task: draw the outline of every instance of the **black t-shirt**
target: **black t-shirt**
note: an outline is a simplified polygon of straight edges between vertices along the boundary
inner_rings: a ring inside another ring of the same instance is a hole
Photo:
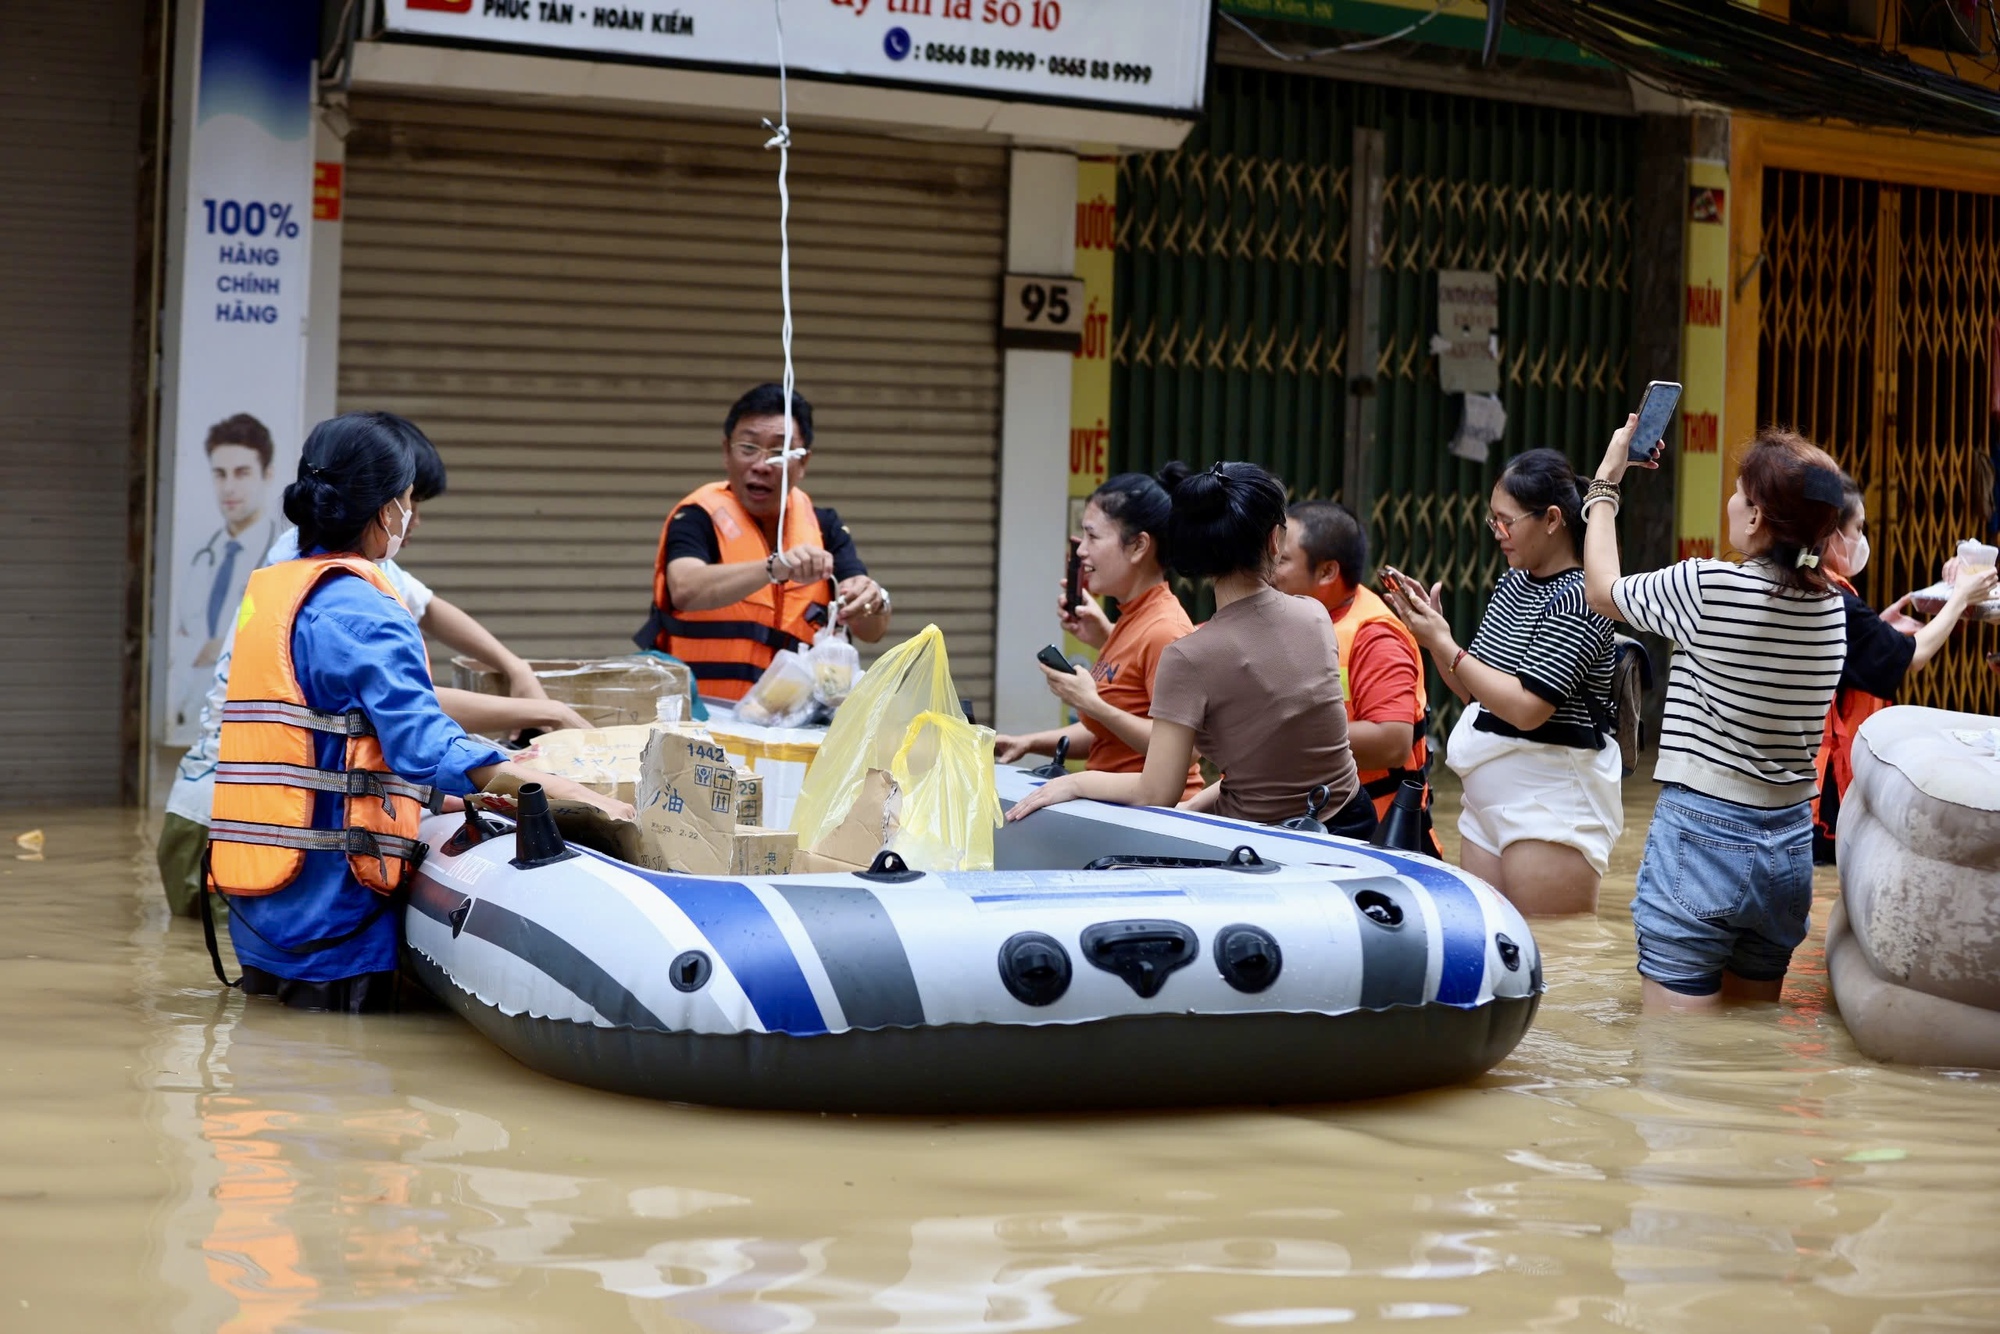
[[[1839,686],[1879,697],[1894,699],[1907,674],[1914,655],[1914,639],[1891,626],[1859,597],[1842,590],[1845,611],[1847,654]]]
[[[676,559],[690,557],[712,564],[721,564],[720,544],[711,516],[698,505],[685,505],[672,515],[667,531],[666,558],[669,563]],[[851,535],[832,508],[814,506],[814,513],[821,531],[824,547],[833,559],[834,579],[836,583],[868,572],[857,551]]]

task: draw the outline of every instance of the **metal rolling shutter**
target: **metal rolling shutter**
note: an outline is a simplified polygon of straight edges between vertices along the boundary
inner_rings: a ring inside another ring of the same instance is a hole
[[[659,528],[671,503],[721,474],[721,417],[744,388],[780,376],[776,154],[763,151],[761,127],[577,111],[356,97],[347,163],[340,387],[342,409],[381,407],[411,416],[435,439],[451,470],[450,493],[427,509],[410,568],[525,655],[622,653],[645,616]],[[1000,372],[993,328],[1006,225],[1005,151],[799,129],[791,158],[793,286],[799,390],[814,404],[817,441],[806,489],[842,514],[872,572],[896,597],[891,643],[934,621],[946,632],[958,687],[991,715]]]
[[[125,777],[123,669],[127,634],[128,463],[131,449],[133,332],[144,14],[130,0],[86,0],[78,4],[10,10],[0,50],[0,268],[0,565],[8,576],[0,586],[0,728],[8,739],[0,780],[8,803],[117,800]]]

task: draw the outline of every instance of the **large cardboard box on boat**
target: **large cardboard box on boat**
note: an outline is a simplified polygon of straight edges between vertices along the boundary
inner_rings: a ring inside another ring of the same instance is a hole
[[[761,828],[741,820],[744,779],[718,741],[701,730],[655,727],[641,757],[637,807],[642,850],[639,864],[651,869],[698,875],[771,875],[787,873],[796,847],[796,836],[787,831]]]
[[[641,864],[651,869],[703,875],[730,874],[736,818],[736,772],[722,746],[702,731],[654,728],[642,752],[636,804],[643,845]]]
[[[814,847],[799,849],[790,866],[793,874],[865,871],[884,847],[892,840],[900,825],[900,790],[893,777],[881,769],[868,769],[859,792],[844,819]]]
[[[647,726],[658,716],[657,703],[662,696],[682,697],[681,716],[691,717],[692,676],[685,666],[646,654],[634,654],[605,659],[538,659],[527,662],[550,699],[567,704],[598,727]],[[495,696],[509,693],[500,671],[479,660],[462,656],[451,659],[453,686]]]
[[[592,729],[567,729],[549,732],[513,758],[542,771],[577,782],[604,795],[635,804],[642,751],[653,729],[642,724]]]

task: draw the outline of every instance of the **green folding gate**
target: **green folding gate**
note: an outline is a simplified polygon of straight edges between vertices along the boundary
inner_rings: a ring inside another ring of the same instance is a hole
[[[1562,448],[1579,464],[1593,461],[1628,406],[1629,264],[1637,122],[1625,118],[1227,67],[1215,73],[1207,117],[1178,152],[1129,157],[1121,168],[1111,468],[1153,470],[1167,460],[1251,459],[1279,473],[1297,497],[1340,496],[1347,467],[1349,260],[1356,128],[1378,128],[1383,135],[1380,348],[1374,371],[1375,433],[1364,468],[1374,558],[1446,585],[1453,624],[1469,635],[1502,562],[1483,525],[1489,491],[1505,457],[1536,445]],[[1461,400],[1441,392],[1429,340],[1436,327],[1436,271],[1482,269],[1499,275],[1502,398],[1508,413],[1507,434],[1483,466],[1449,454]]]

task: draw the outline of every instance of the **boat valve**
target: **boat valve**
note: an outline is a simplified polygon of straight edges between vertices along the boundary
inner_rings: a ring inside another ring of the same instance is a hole
[[[1326,826],[1317,818],[1319,812],[1327,805],[1332,792],[1328,785],[1322,784],[1314,787],[1308,796],[1305,814],[1282,823],[1281,828],[1323,834],[1327,832]]]
[[[1067,734],[1059,736],[1057,740],[1053,759],[1047,764],[1028,770],[1030,776],[1046,779],[1062,778],[1067,772],[1066,759],[1071,744]]]
[[[579,856],[576,850],[568,847],[557,826],[542,783],[529,783],[522,786],[519,793],[516,835],[516,855],[510,862],[516,869],[527,870],[549,865]]]

